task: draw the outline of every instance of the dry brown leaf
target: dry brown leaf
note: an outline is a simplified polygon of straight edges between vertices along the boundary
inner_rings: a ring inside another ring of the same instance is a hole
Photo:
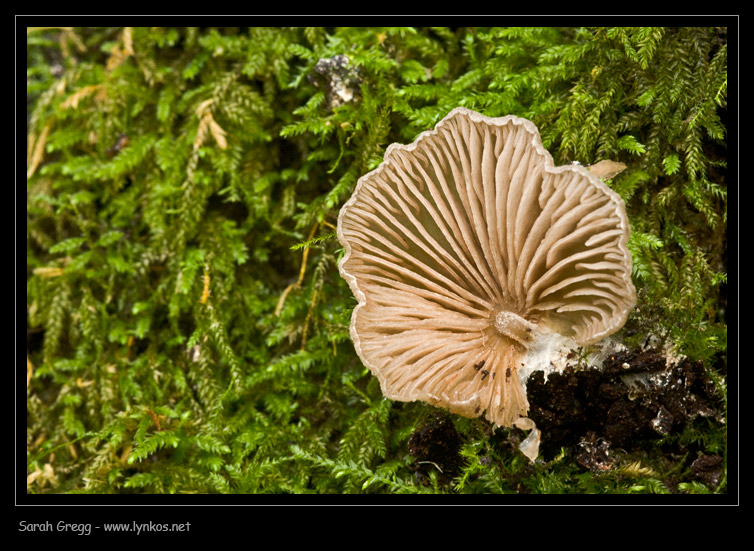
[[[26,386],[28,390],[30,383],[30,382],[33,376],[34,367],[27,353],[27,375]]]
[[[95,92],[103,86],[99,84],[97,85],[91,85],[85,86],[75,92],[64,101],[61,104],[61,108],[66,109],[72,108],[77,110],[79,102],[88,96]]]
[[[35,172],[42,160],[46,143],[46,140],[52,125],[52,121],[50,121],[43,129],[38,138],[34,139],[32,135],[30,138],[29,150],[32,151],[27,172],[27,179],[31,178]],[[32,140],[34,144],[32,147]]]
[[[222,127],[215,121],[211,114],[208,114],[210,131],[213,137],[218,145],[221,149],[227,149],[226,133]]]
[[[209,121],[206,117],[201,117],[199,123],[195,140],[193,146],[193,151],[197,152],[204,142]]]
[[[64,270],[59,267],[49,266],[47,267],[38,267],[33,270],[34,275],[37,275],[44,278],[49,278],[58,277],[64,274]]]
[[[601,179],[606,180],[610,180],[627,168],[625,164],[607,159],[606,159],[588,167],[589,171]]]
[[[124,51],[126,55],[133,56],[134,54],[132,35],[132,27],[125,27],[123,31],[123,37]]]

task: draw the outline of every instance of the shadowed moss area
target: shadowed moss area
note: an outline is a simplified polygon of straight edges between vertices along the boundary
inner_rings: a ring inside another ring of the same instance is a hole
[[[309,28],[27,28],[27,305],[26,436],[28,493],[315,493],[421,493],[444,494],[541,493],[727,493],[727,27],[611,28]],[[626,201],[638,305],[616,338],[625,344],[597,370],[588,365],[589,349],[577,351],[571,370],[544,380],[535,374],[527,387],[534,417],[543,433],[540,458],[532,463],[517,450],[525,431],[493,428],[483,420],[462,418],[422,404],[390,402],[355,354],[348,331],[355,300],[336,266],[343,253],[336,237],[337,215],[361,176],[377,167],[390,143],[409,143],[459,105],[489,116],[517,115],[535,122],[556,164],[616,161],[627,167],[605,183]]]

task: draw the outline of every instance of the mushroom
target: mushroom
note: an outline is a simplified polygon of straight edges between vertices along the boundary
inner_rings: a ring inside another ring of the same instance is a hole
[[[434,129],[424,132],[410,145],[393,144],[387,148],[384,160],[375,170],[361,177],[351,198],[343,205],[338,218],[338,237],[346,252],[338,267],[358,301],[351,318],[350,333],[355,349],[365,366],[378,378],[385,397],[401,401],[424,401],[467,417],[483,417],[497,425],[537,430],[527,416],[526,377],[534,370],[547,368],[557,352],[593,343],[621,328],[637,299],[631,279],[631,256],[626,246],[630,229],[622,199],[584,166],[555,166],[533,122],[513,116],[490,118],[460,107],[451,111]]]

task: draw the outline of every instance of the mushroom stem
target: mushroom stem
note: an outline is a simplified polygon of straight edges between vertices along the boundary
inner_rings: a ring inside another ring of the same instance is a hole
[[[537,329],[535,325],[519,315],[507,310],[499,309],[493,313],[493,325],[496,331],[501,335],[513,340],[528,349],[528,343],[532,341]]]

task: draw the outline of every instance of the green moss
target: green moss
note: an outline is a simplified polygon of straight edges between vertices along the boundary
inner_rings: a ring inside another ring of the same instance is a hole
[[[462,440],[460,469],[456,477],[419,476],[407,446],[412,431],[432,407],[384,401],[376,381],[360,363],[349,340],[348,324],[355,301],[336,269],[341,250],[334,234],[338,211],[360,176],[378,165],[390,142],[409,142],[459,105],[493,116],[514,114],[534,120],[557,163],[619,160],[629,167],[608,184],[626,200],[632,228],[631,249],[640,302],[624,333],[637,345],[651,333],[673,343],[681,353],[704,363],[723,412],[726,406],[727,344],[727,185],[726,180],[727,28],[120,28],[30,29],[27,35],[28,166],[27,171],[27,492],[418,493],[686,492],[725,491],[725,485],[702,486],[686,462],[664,462],[663,446],[688,446],[695,452],[725,456],[725,429],[697,423],[661,443],[649,442],[639,468],[631,455],[622,466],[597,475],[576,464],[572,449],[553,460],[532,465],[516,451],[517,431],[492,431],[480,421],[452,418]]]

